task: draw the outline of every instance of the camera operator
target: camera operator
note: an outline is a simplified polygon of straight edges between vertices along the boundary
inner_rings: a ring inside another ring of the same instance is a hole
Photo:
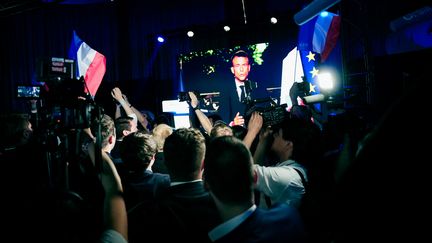
[[[40,205],[44,198],[40,196],[45,194],[48,190],[48,181],[47,166],[43,160],[43,150],[36,141],[28,114],[5,114],[0,117],[0,133],[2,137],[0,149],[0,161],[2,168],[3,175],[1,177],[3,188],[2,193],[5,198],[3,206],[4,210],[2,217],[6,226],[6,232],[17,232],[22,233],[23,230],[32,235],[42,227],[37,227],[31,219],[37,216],[37,212],[41,211]],[[15,241],[25,241],[22,234],[20,238],[14,238]]]
[[[254,168],[257,178],[256,185],[256,189],[269,198],[271,203],[287,203],[299,208],[301,200],[305,193],[305,184],[308,180],[307,166],[319,158],[320,148],[320,129],[309,120],[294,118],[288,118],[279,124],[262,128],[263,120],[257,112],[253,113],[248,125],[248,134],[247,134],[249,145],[259,133],[259,141],[254,156],[255,165]],[[276,156],[276,161],[269,165],[266,160],[271,154]]]
[[[21,186],[30,184],[35,188],[39,186],[46,188],[48,184],[47,166],[44,162],[44,159],[42,146],[34,135],[34,132],[28,114],[18,114],[16,113],[3,115],[0,119],[0,129],[2,136],[0,151],[0,160],[3,170],[14,175],[11,181],[8,182],[8,188],[13,190],[18,189],[22,189]],[[16,172],[20,176],[18,177],[14,177]]]
[[[32,125],[29,116],[26,114],[8,114],[1,117],[1,133],[4,139],[1,143],[2,149],[7,150],[11,150],[15,149],[20,146],[26,145],[31,140],[33,132]]]

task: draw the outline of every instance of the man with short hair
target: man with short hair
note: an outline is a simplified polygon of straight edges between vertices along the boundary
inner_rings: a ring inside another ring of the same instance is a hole
[[[137,124],[135,123],[133,118],[128,116],[124,116],[115,119],[116,135],[116,143],[110,154],[114,163],[117,164],[123,163],[122,162],[120,154],[120,144],[121,144],[124,137],[134,132],[138,131],[137,126]]]
[[[121,175],[123,182],[125,199],[128,210],[143,201],[153,200],[158,191],[166,189],[169,186],[170,182],[169,176],[165,174],[153,173],[152,168],[155,161],[155,155],[157,151],[157,144],[150,134],[142,131],[138,131],[125,136],[120,147],[120,154],[124,167]]]
[[[164,192],[157,196],[157,207],[148,204],[137,208],[130,214],[131,238],[137,241],[151,240],[168,241],[209,242],[207,232],[218,224],[220,220],[216,207],[209,194],[205,189],[202,179],[202,174],[203,162],[206,150],[205,139],[199,130],[192,128],[181,128],[174,131],[171,135],[166,138],[163,149],[165,157],[165,161],[171,180],[170,187]],[[152,230],[164,231],[163,235],[157,235],[150,234]]]
[[[248,53],[242,50],[238,50],[240,51],[235,52],[231,58],[231,65],[230,70],[234,77],[234,82],[229,81],[222,91],[223,100],[221,100],[220,108],[219,112],[223,118],[227,123],[230,122],[230,125],[243,125],[244,121],[243,117],[246,111],[247,107],[248,99],[251,95],[250,92],[251,90],[246,87],[246,81],[248,81],[248,78],[251,67],[250,59]]]
[[[209,232],[209,236],[212,241],[221,242],[306,242],[306,234],[300,217],[297,211],[294,207],[283,204],[279,204],[268,210],[257,207],[254,202],[254,177],[252,157],[248,149],[242,141],[232,136],[224,136],[213,139],[209,144],[204,166],[205,176],[205,184],[214,200],[223,221],[224,222]]]

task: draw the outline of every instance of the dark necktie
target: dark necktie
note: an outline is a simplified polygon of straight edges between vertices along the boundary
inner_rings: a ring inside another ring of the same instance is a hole
[[[246,98],[245,93],[245,86],[243,85],[238,86],[241,88],[241,92],[240,101],[243,102],[245,101],[245,96]]]

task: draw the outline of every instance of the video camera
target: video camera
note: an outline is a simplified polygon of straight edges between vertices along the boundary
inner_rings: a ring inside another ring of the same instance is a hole
[[[252,113],[256,111],[260,113],[260,114],[263,118],[263,127],[266,127],[275,125],[281,123],[286,119],[287,119],[289,114],[286,110],[287,105],[283,103],[283,105],[272,106],[268,107],[262,107],[254,106],[247,111],[246,113],[246,117],[251,117]]]
[[[190,102],[191,100],[190,96],[188,92],[181,92],[178,94],[178,98],[180,102],[181,102],[185,101]],[[194,92],[197,97],[199,97],[196,92]]]
[[[75,61],[71,59],[62,58],[56,57],[52,57],[48,58],[38,58],[36,65],[36,75],[38,80],[45,82],[50,80],[69,79],[74,79],[76,76]]]
[[[52,58],[39,59],[37,65],[38,69],[37,74],[38,81],[44,82],[44,86],[41,87],[39,97],[43,102],[40,103],[44,105],[40,115],[41,121],[45,126],[65,129],[78,128],[84,128],[89,126],[93,116],[92,112],[95,107],[92,97],[85,93],[85,82],[83,77],[77,79],[75,73],[75,61],[63,58],[51,57]],[[18,89],[16,93],[24,95],[26,90],[22,88],[22,93]]]

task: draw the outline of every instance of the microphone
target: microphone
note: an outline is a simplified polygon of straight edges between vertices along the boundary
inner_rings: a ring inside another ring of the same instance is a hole
[[[247,81],[246,79],[244,83],[247,94],[248,93],[252,90],[258,88],[258,86],[257,82],[253,81],[252,81],[248,79]]]

